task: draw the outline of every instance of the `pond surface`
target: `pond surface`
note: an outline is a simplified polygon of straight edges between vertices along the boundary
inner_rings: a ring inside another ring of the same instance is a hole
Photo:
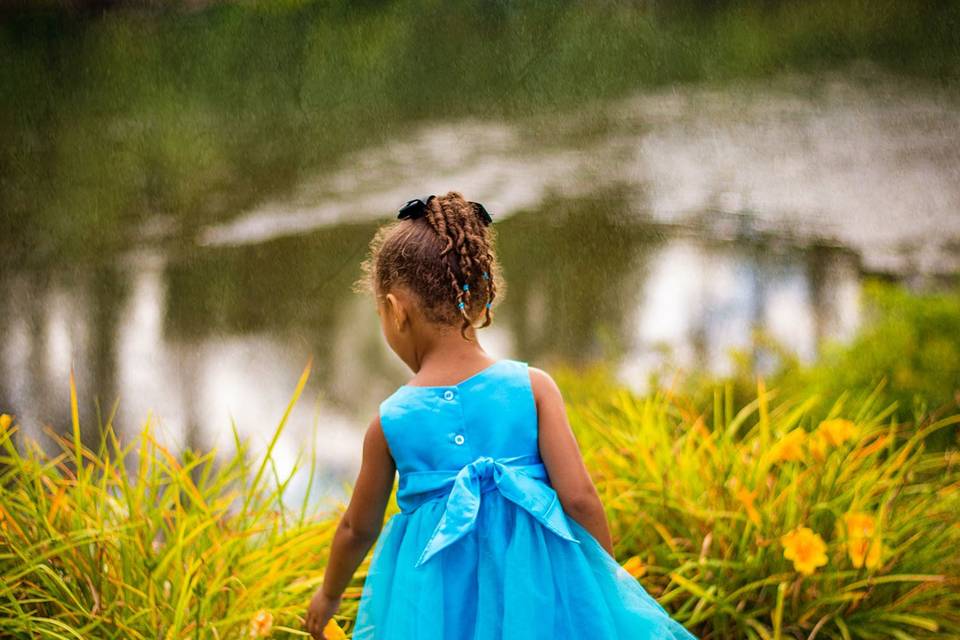
[[[80,259],[66,255],[0,271],[4,316],[0,329],[0,408],[17,414],[27,433],[41,438],[44,423],[63,430],[69,423],[68,380],[71,365],[77,377],[86,440],[97,443],[95,397],[104,416],[119,398],[115,423],[122,434],[134,434],[149,414],[162,441],[173,447],[232,449],[231,423],[262,452],[309,358],[313,359],[312,375],[274,454],[281,475],[315,448],[321,493],[339,495],[358,469],[361,434],[382,399],[412,375],[383,343],[373,301],[350,291],[372,232],[412,195],[457,189],[493,213],[507,285],[492,326],[480,332],[481,342],[493,356],[518,358],[548,369],[552,362],[612,361],[624,382],[642,391],[650,373],[670,364],[688,370],[730,371],[729,349],[748,346],[752,330],[763,329],[810,361],[824,340],[849,338],[861,321],[859,286],[865,274],[878,273],[920,284],[960,273],[960,104],[954,92],[856,67],[839,74],[791,77],[722,86],[690,85],[651,90],[569,111],[504,119],[453,118],[415,123],[378,143],[367,144],[277,190],[270,172],[230,177],[225,184],[263,195],[220,219],[206,219],[186,233],[176,220],[147,210],[138,215],[123,249]],[[157,166],[154,181],[177,181],[176,168]]]

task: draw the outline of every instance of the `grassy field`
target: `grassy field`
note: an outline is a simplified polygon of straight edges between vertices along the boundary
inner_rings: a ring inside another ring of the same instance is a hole
[[[671,612],[702,638],[889,638],[958,637],[960,631],[960,457],[955,438],[960,419],[956,406],[914,410],[914,419],[905,420],[882,388],[784,391],[757,377],[750,397],[741,398],[733,381],[718,382],[696,396],[667,387],[641,397],[615,384],[605,367],[579,371],[557,366],[555,374],[568,402],[569,416],[606,507],[619,560]],[[76,392],[71,394],[73,422],[54,457],[19,435],[15,416],[0,417],[0,636],[16,638],[196,638],[297,637],[307,599],[320,581],[337,516],[313,516],[306,504],[292,510],[282,499],[289,479],[277,475],[269,450],[255,462],[238,438],[239,455],[226,459],[168,452],[153,439],[149,422],[133,442],[119,443],[108,423],[103,447],[94,452],[80,445]],[[349,635],[364,575],[364,566],[347,593],[339,621]],[[276,431],[278,436],[309,375],[309,364]],[[943,450],[931,450],[926,443],[936,433],[952,434]],[[930,299],[905,297],[902,304],[927,306]]]

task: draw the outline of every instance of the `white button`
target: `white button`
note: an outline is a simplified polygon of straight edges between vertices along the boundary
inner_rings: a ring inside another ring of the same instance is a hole
[[[464,443],[464,439],[463,435],[459,434],[457,434],[454,439],[454,440],[457,445],[461,445]]]
[[[443,397],[447,400],[452,400],[454,396],[454,392],[451,390],[446,390],[443,395]]]

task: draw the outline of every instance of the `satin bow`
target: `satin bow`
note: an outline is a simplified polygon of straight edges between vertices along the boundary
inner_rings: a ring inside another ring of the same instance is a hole
[[[569,541],[580,543],[571,532],[557,494],[549,485],[541,481],[549,477],[543,463],[510,466],[509,462],[530,457],[495,459],[484,456],[461,468],[452,479],[452,483],[442,516],[415,565],[420,566],[441,550],[467,534],[474,528],[479,511],[484,484],[492,481],[496,489],[506,498],[524,509],[555,534]]]

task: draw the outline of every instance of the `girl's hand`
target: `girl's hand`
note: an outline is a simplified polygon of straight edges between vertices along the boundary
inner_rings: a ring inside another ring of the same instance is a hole
[[[324,640],[324,628],[329,621],[339,608],[341,597],[334,599],[329,598],[323,593],[322,588],[318,588],[312,598],[307,611],[305,619],[305,628],[311,635],[314,640]]]

